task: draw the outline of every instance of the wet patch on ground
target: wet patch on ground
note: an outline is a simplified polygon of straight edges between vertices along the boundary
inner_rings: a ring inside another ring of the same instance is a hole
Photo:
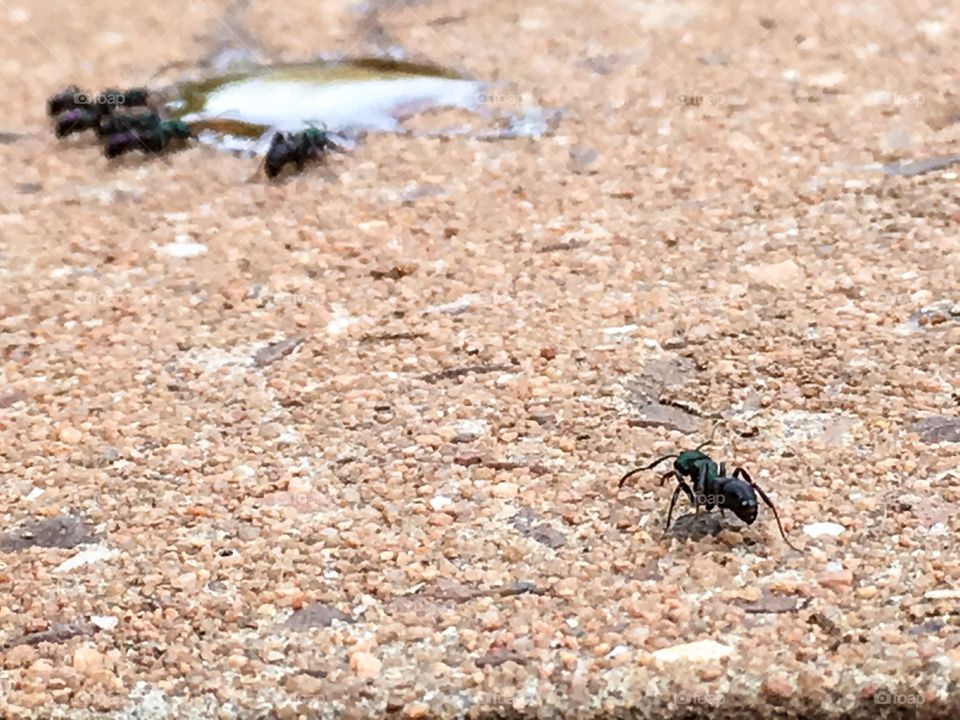
[[[369,132],[400,133],[433,137],[471,136],[485,140],[516,137],[539,137],[549,132],[559,117],[529,102],[518,110],[502,111],[499,102],[506,90],[448,68],[381,57],[322,59],[307,62],[270,65],[247,65],[213,77],[179,83],[163,91],[166,115],[189,124],[201,141],[222,149],[264,153],[266,140],[274,132],[296,132],[313,125],[347,139],[355,139]],[[410,124],[412,117],[440,113],[443,122],[439,128],[418,128]]]

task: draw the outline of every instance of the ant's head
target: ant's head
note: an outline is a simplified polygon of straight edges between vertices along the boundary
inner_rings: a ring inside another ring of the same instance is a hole
[[[187,139],[193,136],[191,128],[187,123],[179,120],[171,120],[165,122],[166,129],[173,137],[181,139]]]
[[[324,128],[323,129],[310,125],[307,129],[301,132],[299,136],[302,142],[309,148],[320,151],[326,150],[336,146],[330,137],[330,133]]]
[[[753,523],[757,517],[758,503],[756,494],[752,486],[743,480],[732,478],[723,478],[722,492],[724,499],[724,504],[719,506],[734,513],[737,517],[748,525]]]

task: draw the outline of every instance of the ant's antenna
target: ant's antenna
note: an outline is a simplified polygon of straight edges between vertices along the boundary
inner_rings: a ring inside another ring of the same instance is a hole
[[[623,487],[624,482],[630,477],[639,472],[651,469],[665,460],[679,457],[677,454],[671,454],[660,457],[651,463],[645,466],[639,467],[632,470],[625,474],[619,481],[619,487]]]
[[[712,443],[717,430],[720,426],[725,424],[725,420],[721,420],[715,424],[711,432],[709,439],[699,445],[695,449],[698,451]]]
[[[622,487],[627,479],[633,475],[639,472],[652,469],[662,462],[669,459],[677,458],[679,454],[669,454],[656,459],[647,465],[633,469],[624,475],[620,480],[618,486]],[[720,425],[725,423],[721,419],[714,427],[708,440],[696,447],[697,451],[712,443],[715,434]]]

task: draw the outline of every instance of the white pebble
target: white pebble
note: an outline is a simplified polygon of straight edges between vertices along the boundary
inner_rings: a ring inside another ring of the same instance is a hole
[[[342,333],[352,325],[359,321],[357,318],[352,317],[344,307],[338,304],[332,304],[331,309],[332,318],[327,325],[327,331],[332,335],[337,335]]]
[[[482,299],[481,294],[467,294],[450,303],[429,306],[423,311],[426,313],[435,313],[458,314],[463,312]]]
[[[208,250],[207,246],[201,243],[184,241],[178,236],[177,241],[163,246],[157,250],[158,254],[179,258],[186,258],[195,257],[206,253]]]
[[[733,653],[733,648],[711,640],[704,640],[665,648],[653,652],[654,659],[663,662],[685,661],[690,662],[707,662],[719,660]]]
[[[91,623],[102,630],[110,630],[116,627],[118,623],[118,618],[114,616],[106,616],[94,615],[90,617]]]
[[[811,537],[818,537],[824,535],[828,535],[834,537],[838,536],[846,530],[843,526],[832,522],[820,522],[805,525],[802,530]]]
[[[467,419],[456,422],[454,426],[457,442],[467,442],[474,440],[487,434],[489,430],[488,422],[481,420]]]
[[[601,331],[606,335],[626,335],[631,334],[637,330],[640,326],[634,324],[615,327],[605,328]]]
[[[448,497],[440,495],[433,497],[430,501],[430,506],[436,513],[453,504],[453,501]]]
[[[57,574],[70,572],[80,567],[100,561],[112,558],[120,553],[116,550],[101,545],[93,548],[82,551],[61,563],[53,572]]]

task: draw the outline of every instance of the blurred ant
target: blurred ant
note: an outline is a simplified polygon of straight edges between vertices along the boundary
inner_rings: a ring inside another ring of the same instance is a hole
[[[84,107],[75,107],[63,112],[56,117],[55,126],[55,133],[58,138],[62,138],[75,133],[97,128],[100,122],[102,116],[98,111]]]
[[[78,98],[84,94],[77,85],[72,85],[47,99],[47,113],[49,117],[54,117],[67,110],[77,107]]]
[[[297,170],[301,171],[308,160],[321,159],[331,150],[339,149],[338,144],[331,139],[331,135],[325,130],[312,127],[296,133],[276,132],[264,159],[264,167],[266,174],[270,179],[278,176],[286,165],[292,163],[296,165]]]
[[[142,129],[131,128],[121,132],[110,135],[104,140],[104,153],[109,158],[114,158],[131,151],[136,150],[147,152],[159,153],[167,149],[171,142],[178,140],[185,140],[194,136],[188,124],[178,120],[160,120],[158,116],[156,124]]]
[[[109,89],[96,95],[92,95],[73,85],[48,98],[47,105],[48,115],[56,118],[55,133],[60,138],[90,129],[96,130],[104,119],[110,117],[118,108],[148,106],[149,92],[146,88],[133,88],[126,90]]]
[[[132,114],[112,115],[102,118],[94,129],[97,135],[102,138],[128,131],[145,131],[156,127],[162,120],[158,114],[153,112],[145,112]]]

